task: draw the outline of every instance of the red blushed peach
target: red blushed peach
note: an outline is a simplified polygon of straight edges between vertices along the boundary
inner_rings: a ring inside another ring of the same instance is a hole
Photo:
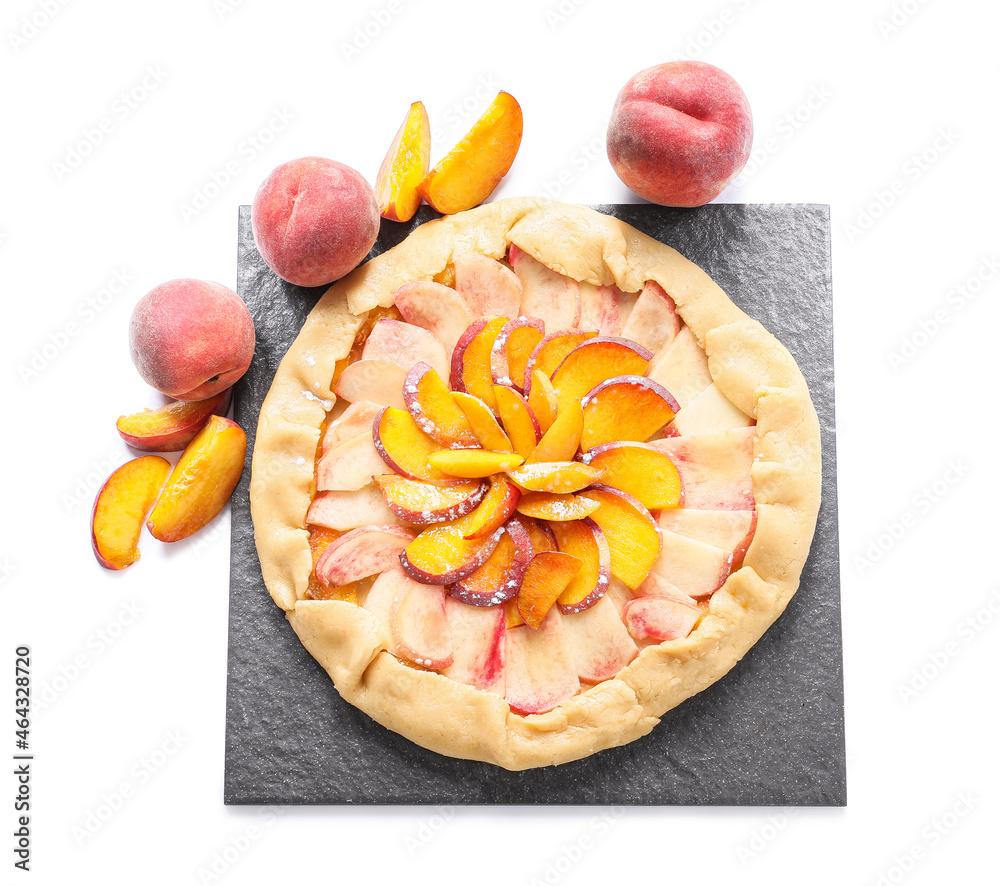
[[[751,151],[753,131],[750,107],[746,95],[732,77],[712,64],[696,61],[675,61],[640,71],[621,90],[612,111],[607,137],[608,158],[618,177],[640,197],[661,205],[688,207],[704,205],[719,195],[743,169]]]
[[[221,284],[193,279],[177,279],[159,285],[145,295],[136,305],[131,316],[129,331],[131,357],[140,375],[152,387],[177,400],[202,400],[210,398],[232,386],[248,370],[255,346],[254,324],[248,308],[236,293]]]
[[[333,282],[358,266],[367,255],[377,238],[380,222],[379,206],[373,188],[361,174],[344,164],[318,157],[306,157],[287,162],[274,169],[258,189],[252,205],[251,222],[257,247],[266,264],[281,278],[293,284],[308,287],[324,285]]]

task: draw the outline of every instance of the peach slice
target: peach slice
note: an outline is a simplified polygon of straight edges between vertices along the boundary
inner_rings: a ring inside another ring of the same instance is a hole
[[[449,359],[444,347],[432,333],[422,327],[402,321],[388,318],[378,320],[371,329],[364,345],[361,356],[362,361],[373,359],[394,363],[408,372],[416,363],[424,363],[435,369],[439,374],[447,375],[449,368]]]
[[[406,590],[395,597],[389,611],[389,626],[396,654],[406,660],[423,668],[440,670],[453,664],[452,642],[446,615],[444,587],[429,585],[410,580],[407,584]]]
[[[574,664],[581,683],[593,685],[612,678],[638,655],[638,648],[622,621],[617,608],[609,597],[602,597],[595,605],[579,613],[563,617],[562,622]]]
[[[318,526],[343,532],[369,525],[395,523],[398,517],[387,506],[386,501],[379,489],[373,482],[357,490],[320,491],[308,509],[306,519],[307,525]]]
[[[519,521],[528,534],[534,553],[545,551],[554,551],[558,549],[554,534],[548,523],[539,522],[534,519],[523,516]]]
[[[492,411],[481,399],[470,394],[459,392],[453,392],[452,397],[464,413],[472,428],[475,436],[484,449],[499,451],[513,452],[513,448],[509,439],[500,426]]]
[[[486,200],[509,170],[518,151],[522,136],[523,120],[520,105],[509,93],[501,91],[469,131],[435,167],[429,171],[417,186],[418,192],[438,212],[448,215],[471,209]]]
[[[317,491],[354,491],[362,489],[369,484],[374,476],[390,473],[393,469],[384,459],[375,445],[372,431],[369,429],[340,444],[320,457],[317,467]]]
[[[539,318],[521,316],[506,323],[501,329],[491,349],[491,366],[493,379],[496,384],[512,387],[521,392],[525,391],[525,372],[531,353],[544,336],[544,324]]]
[[[583,565],[579,559],[569,554],[558,551],[551,552],[545,551],[534,555],[524,573],[517,595],[517,604],[518,610],[526,625],[534,629],[538,629],[545,617]]]
[[[487,560],[476,570],[464,578],[449,586],[449,595],[468,604],[478,606],[496,606],[516,597],[526,569],[534,554],[530,537],[516,517],[507,522],[504,533]]]
[[[754,425],[754,419],[746,415],[726,398],[714,382],[680,410],[665,432],[671,435],[701,435]]]
[[[540,426],[523,395],[511,388],[501,385],[494,385],[493,389],[496,406],[506,434],[515,452],[523,458],[528,457],[536,447],[541,436]]]
[[[437,371],[424,362],[417,362],[409,371],[403,384],[403,398],[407,409],[422,431],[443,446],[450,448],[474,448],[480,445],[473,428],[465,414],[453,397],[451,392]]]
[[[657,641],[672,640],[687,637],[696,625],[701,616],[701,610],[696,606],[673,597],[651,595],[636,598],[628,602],[623,609],[622,618],[631,636],[637,640],[653,640]]]
[[[402,391],[408,370],[395,363],[379,359],[357,361],[346,366],[340,374],[335,389],[336,396],[351,403],[370,401],[382,406],[390,406],[400,409],[405,407]]]
[[[528,404],[536,418],[542,433],[548,431],[557,416],[558,410],[558,400],[554,389],[548,376],[539,370],[535,370],[532,374],[532,381],[528,398]]]
[[[480,398],[491,411],[495,411],[496,405],[493,390],[493,381],[491,359],[492,347],[500,331],[507,321],[504,317],[479,320],[470,325],[460,338],[452,355],[450,379],[452,391],[471,394]]]
[[[590,516],[604,534],[610,550],[612,574],[634,591],[642,583],[660,554],[661,543],[657,525],[647,509],[637,500],[629,494],[607,486],[594,486],[587,490],[586,496],[600,505]]]
[[[504,669],[506,629],[505,609],[499,606],[488,608],[469,605],[449,596],[445,601],[446,616],[452,643],[453,662],[441,671],[444,676],[479,689],[492,692],[502,696],[505,688]]]
[[[514,511],[521,495],[516,486],[502,474],[495,474],[490,479],[490,487],[483,499],[476,509],[463,519],[461,528],[465,538],[474,539],[486,537],[504,524]]]
[[[573,399],[561,408],[555,419],[527,459],[525,463],[546,462],[565,462],[573,460],[580,446],[584,424],[584,416],[581,402]]]
[[[623,338],[599,336],[583,342],[570,351],[551,375],[552,384],[557,393],[560,411],[573,401],[577,401],[604,381],[620,375],[643,375],[653,355],[648,350]]]
[[[219,416],[212,416],[185,449],[174,467],[147,521],[147,528],[154,537],[165,542],[173,542],[186,538],[209,523],[220,513],[234,491],[243,471],[247,442],[244,430],[233,421]]]
[[[405,522],[417,525],[429,525],[456,520],[471,512],[483,500],[488,488],[488,483],[473,480],[444,487],[391,474],[374,477],[374,482],[390,511]]]
[[[92,546],[99,563],[106,568],[116,570],[124,569],[140,558],[139,543],[142,528],[171,471],[171,463],[159,456],[144,456],[130,460],[114,471],[102,486],[95,500],[91,524]]]
[[[655,381],[638,375],[623,375],[613,377],[599,384],[586,395],[582,402],[584,417],[581,446],[585,450],[615,441],[645,441],[672,420],[680,408],[670,393]]]
[[[698,343],[690,327],[684,326],[679,331],[672,342],[655,357],[647,371],[647,376],[658,382],[671,392],[683,408],[712,383],[712,378],[709,368],[707,354]]]
[[[441,342],[447,353],[452,353],[459,339],[473,320],[462,300],[452,288],[441,283],[430,281],[414,281],[402,285],[393,293],[393,301],[405,321],[428,330]]]
[[[583,329],[596,330],[601,336],[620,336],[637,300],[637,293],[626,293],[613,284],[601,286],[582,281],[579,285],[581,304],[581,317],[578,326]]]
[[[455,450],[446,449],[430,453],[427,460],[432,467],[451,477],[468,478],[483,478],[503,472],[511,471],[522,463],[522,457],[516,453],[478,449],[467,449]]]
[[[231,387],[206,400],[186,401],[176,400],[158,408],[118,417],[117,430],[125,442],[134,449],[150,452],[170,452],[182,450],[194,437],[212,414],[225,416],[231,401]]]
[[[661,528],[660,533],[662,541],[661,551],[650,569],[665,578],[683,593],[696,599],[709,597],[724,584],[732,569],[732,553],[714,546]]]
[[[505,698],[512,711],[524,715],[545,713],[579,692],[580,684],[560,614],[557,609],[552,609],[540,627],[535,631],[525,624],[507,628],[506,637],[505,662],[506,681]]]
[[[511,266],[522,282],[522,310],[524,314],[540,318],[550,331],[579,327],[581,312],[579,285],[576,280],[556,272],[512,242],[508,255]]]
[[[321,447],[321,456],[325,454],[350,439],[366,432],[370,434],[373,423],[382,406],[371,401],[361,400],[350,404],[335,418],[329,422],[323,436]]]
[[[621,333],[623,337],[636,342],[655,353],[662,351],[675,339],[681,328],[681,322],[673,299],[656,281],[647,281],[639,295]]]
[[[429,456],[434,452],[448,451],[422,431],[408,411],[386,406],[379,414],[373,426],[373,440],[376,450],[384,462],[396,472],[411,479],[446,485],[455,484],[455,478],[442,472],[429,461]]]
[[[558,521],[580,520],[593,514],[601,503],[584,495],[531,492],[522,495],[516,507],[517,511],[526,516],[541,520]]]
[[[602,483],[628,493],[637,499],[649,510],[682,507],[684,492],[679,471],[669,456],[649,444],[623,441],[606,444],[595,448],[584,454],[584,461],[602,472]]]
[[[517,603],[516,598],[506,602],[503,607],[505,614],[506,627],[509,628],[526,625],[521,617],[517,607]]]
[[[753,465],[756,428],[752,426],[703,435],[668,437],[650,442],[649,446],[668,455],[676,466],[684,485],[684,507],[711,510],[746,510],[754,508],[754,495],[751,471]]]
[[[479,568],[490,556],[504,534],[503,527],[499,528],[486,538],[465,538],[465,526],[472,514],[451,523],[425,529],[408,545],[399,558],[404,571],[416,581],[427,584],[450,585],[462,579]]]
[[[579,491],[595,483],[601,476],[601,471],[592,466],[578,462],[567,462],[535,462],[508,472],[510,479],[521,489],[528,492],[571,493]]]
[[[426,174],[429,167],[431,136],[429,119],[423,102],[417,101],[412,103],[378,171],[375,182],[375,192],[381,217],[394,221],[405,222],[411,220],[422,201],[416,187]]]
[[[538,371],[551,378],[552,374],[569,354],[580,344],[598,336],[598,332],[571,330],[549,334],[540,339],[528,358],[525,370],[525,393],[530,396],[531,388],[534,383],[534,373]]]
[[[455,289],[473,317],[484,317],[501,316],[515,319],[520,311],[522,292],[521,282],[509,268],[492,258],[478,253],[462,253],[454,257]]]
[[[580,569],[558,598],[559,610],[564,614],[583,612],[596,604],[606,593],[610,579],[610,549],[602,531],[593,520],[586,518],[578,521],[553,521],[550,525],[560,551],[575,557],[581,562]]]
[[[414,537],[414,531],[394,524],[377,524],[351,530],[338,538],[327,547],[316,564],[315,573],[318,580],[324,585],[337,586],[348,584],[378,573],[396,564],[402,551]]]
[[[733,569],[739,568],[755,533],[757,518],[757,510],[710,510],[682,508],[662,511],[657,519],[660,528],[703,542],[732,553]]]

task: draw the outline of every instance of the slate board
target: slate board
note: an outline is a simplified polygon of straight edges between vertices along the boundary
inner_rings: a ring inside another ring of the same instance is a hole
[[[824,458],[823,497],[817,532],[800,587],[786,611],[740,663],[718,683],[666,714],[652,733],[632,743],[562,766],[514,774],[487,764],[450,759],[424,750],[377,724],[341,699],[327,675],[303,648],[263,585],[254,545],[248,498],[250,460],[260,405],[282,357],[324,288],[301,289],[282,282],[266,268],[253,243],[248,206],[239,210],[238,291],[250,307],[256,323],[257,349],[253,364],[235,391],[235,418],[249,433],[247,467],[232,502],[230,609],[224,799],[227,804],[724,805],[845,805],[846,791],[837,494],[829,207],[820,205],[710,205],[691,211],[643,204],[596,206],[670,245],[703,267],[747,314],[759,320],[791,350],[806,377],[821,420]],[[397,243],[434,213],[425,206],[410,224],[384,222],[372,257]]]

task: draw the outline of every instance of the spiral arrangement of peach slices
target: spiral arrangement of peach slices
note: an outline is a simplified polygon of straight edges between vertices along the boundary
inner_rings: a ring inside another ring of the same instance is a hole
[[[341,405],[325,426],[317,459],[316,495],[307,516],[315,568],[306,597],[353,601],[383,624],[388,650],[402,660],[504,697],[515,713],[543,713],[587,686],[612,678],[647,645],[688,636],[704,613],[708,599],[740,564],[757,522],[750,475],[755,422],[730,403],[713,384],[705,354],[661,287],[651,280],[638,294],[580,282],[556,273],[513,244],[505,263],[477,255],[457,258],[442,280],[407,283],[395,293],[393,308],[371,314],[335,384]]]

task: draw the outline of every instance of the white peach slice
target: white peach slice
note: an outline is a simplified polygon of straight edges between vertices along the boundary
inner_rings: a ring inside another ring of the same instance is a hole
[[[577,281],[555,272],[516,245],[511,243],[508,257],[513,270],[522,283],[522,297],[521,310],[523,314],[541,319],[548,330],[559,330],[579,327],[581,313],[580,290]]]
[[[316,578],[327,586],[341,586],[375,574],[397,564],[401,553],[414,537],[413,531],[395,524],[378,524],[351,530],[332,542],[325,550],[316,564]]]
[[[613,284],[600,286],[587,282],[579,283],[581,307],[581,316],[579,324],[580,329],[595,330],[602,336],[621,336],[638,297],[636,293],[626,293]]]
[[[748,510],[754,508],[754,496],[751,476],[754,454],[755,426],[702,435],[671,437],[651,441],[648,445],[670,457],[679,472],[684,491],[684,508],[710,510]]]
[[[392,362],[384,360],[360,360],[346,366],[340,375],[335,390],[336,396],[351,403],[370,401],[382,406],[391,406],[402,409],[405,405],[402,390],[408,370]]]
[[[519,314],[522,298],[522,283],[515,273],[501,263],[489,257],[476,253],[462,253],[454,256],[455,290],[465,304],[471,317],[502,316],[515,319]]]
[[[558,610],[553,609],[537,630],[524,625],[508,628],[506,632],[505,666],[506,678],[505,698],[513,711],[520,714],[538,714],[551,710],[563,701],[577,694],[580,689],[580,682]]]
[[[360,400],[349,404],[336,418],[330,420],[324,433],[321,446],[321,455],[324,455],[340,444],[364,432],[370,432],[375,418],[383,406],[368,400]]]
[[[734,554],[734,567],[740,562],[753,536],[756,523],[756,510],[710,510],[686,508],[663,510],[658,517],[658,524],[661,528],[710,544]]]
[[[687,637],[693,629],[702,615],[698,607],[676,598],[664,596],[645,596],[633,599],[625,605],[622,617],[630,635],[637,641],[650,640],[659,642]]]
[[[338,445],[320,457],[317,467],[317,490],[322,491],[345,491],[358,490],[369,484],[374,476],[390,473],[392,469],[382,458],[377,449],[371,431],[361,433]]]
[[[440,341],[429,331],[413,324],[386,318],[377,321],[372,328],[366,341],[361,356],[362,360],[375,359],[393,363],[408,371],[415,363],[425,363],[437,371],[441,376],[446,377],[449,370],[449,357]]]
[[[438,339],[448,354],[452,353],[459,339],[474,318],[469,313],[464,302],[454,290],[446,285],[429,281],[414,281],[401,286],[394,293],[393,300],[405,321],[425,329]]]
[[[690,327],[684,326],[679,331],[671,343],[657,354],[647,370],[647,376],[658,382],[671,392],[682,408],[713,383],[709,368],[707,355],[697,342]]]
[[[612,678],[638,655],[638,649],[611,599],[603,596],[596,604],[583,611],[569,615],[563,612],[562,624],[579,680],[585,684],[596,684]]]
[[[503,607],[499,606],[487,608],[469,605],[449,596],[445,601],[446,616],[452,644],[453,663],[442,670],[443,675],[462,683],[503,696],[505,689],[505,674],[506,620]]]
[[[754,425],[754,419],[746,415],[726,398],[715,384],[713,383],[681,409],[667,428],[666,433],[672,435],[693,435],[706,434]]]
[[[390,629],[397,655],[410,662],[424,668],[438,670],[446,668],[453,663],[452,642],[445,609],[445,590],[442,586],[429,585],[411,580],[405,592],[395,598],[389,614]]]
[[[373,482],[357,490],[320,491],[308,509],[306,517],[307,524],[345,532],[354,529],[374,524],[389,524],[397,522],[397,516],[387,506],[385,500],[378,487]]]
[[[661,352],[675,339],[681,328],[681,322],[673,299],[654,281],[647,281],[639,295],[620,336],[634,341],[655,353]]]
[[[697,599],[709,597],[724,584],[731,571],[732,557],[730,552],[667,530],[660,529],[661,545],[659,554],[650,570],[661,575],[684,594]]]

